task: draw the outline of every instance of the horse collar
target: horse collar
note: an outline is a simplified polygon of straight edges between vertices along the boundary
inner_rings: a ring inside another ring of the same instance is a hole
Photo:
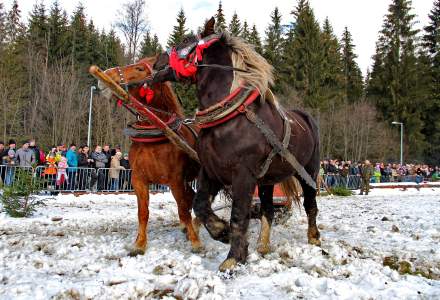
[[[258,90],[253,88],[245,87],[241,86],[236,89],[230,94],[222,100],[215,104],[202,111],[197,112],[195,120],[200,128],[207,128],[216,126],[224,123],[228,121],[241,114],[246,112],[246,108],[250,105],[257,99],[260,94]]]

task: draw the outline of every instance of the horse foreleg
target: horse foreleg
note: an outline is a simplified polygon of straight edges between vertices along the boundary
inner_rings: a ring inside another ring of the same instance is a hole
[[[263,255],[269,253],[270,249],[270,236],[272,223],[274,216],[273,197],[274,185],[263,185],[265,186],[260,185],[258,188],[260,201],[261,201],[261,227],[260,232],[257,249],[258,252]]]
[[[178,208],[178,212],[180,221],[183,225],[186,230],[187,237],[191,243],[193,252],[201,252],[202,248],[198,233],[198,227],[196,231],[193,225],[191,213],[192,206],[192,202],[194,197],[194,193],[192,189],[189,184],[185,183],[183,180],[179,180],[178,183],[170,184],[171,191],[176,201]]]
[[[256,184],[256,180],[249,173],[244,170],[241,170],[234,176],[235,180],[232,187],[233,199],[230,223],[231,231],[231,247],[226,260],[220,265],[219,270],[223,272],[234,269],[237,263],[246,263],[248,252],[248,247],[247,232],[249,224],[252,199]]]
[[[318,209],[317,205],[316,198],[317,191],[304,182],[302,179],[299,179],[303,190],[304,197],[304,201],[303,205],[305,209],[307,215],[308,221],[308,230],[307,234],[308,238],[308,243],[314,245],[319,246],[321,245],[320,238],[320,234],[316,224],[316,218],[318,213]]]
[[[229,243],[229,225],[223,220],[218,217],[213,211],[211,205],[221,186],[217,183],[210,180],[209,179],[206,174],[202,167],[199,173],[198,180],[197,192],[193,202],[193,207],[195,214],[197,218],[205,227],[210,235],[213,239],[218,240],[224,243]]]
[[[136,240],[132,249],[130,249],[129,255],[133,256],[141,254],[144,254],[147,246],[147,227],[149,215],[149,185],[142,180],[133,176],[132,179],[132,184],[135,191],[137,197],[138,211],[138,231]]]

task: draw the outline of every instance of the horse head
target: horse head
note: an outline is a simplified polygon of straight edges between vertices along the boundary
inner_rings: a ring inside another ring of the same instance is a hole
[[[106,70],[103,72],[133,96],[147,105],[163,110],[165,112],[179,115],[183,115],[183,110],[171,88],[170,84],[161,82],[159,83],[151,84],[150,80],[153,74],[152,65],[156,62],[157,56],[144,58],[135,63],[125,66],[118,66]],[[98,83],[98,87],[105,98],[110,99],[119,98],[113,92],[100,81]]]
[[[256,52],[252,45],[240,38],[231,36],[226,33],[216,33],[214,29],[215,21],[212,17],[206,24],[202,32],[198,35],[191,35],[187,37],[179,44],[161,54],[153,66],[154,71],[152,82],[175,81],[191,82],[197,85],[199,104],[199,109],[204,109],[217,103],[231,94],[239,87],[249,88],[258,90],[263,100],[270,86],[273,82],[272,68],[263,57]]]
[[[133,96],[139,96],[139,91],[146,79],[152,77],[152,70],[151,65],[153,65],[156,60],[154,56],[149,58],[144,58],[138,61],[137,63],[125,66],[117,66],[106,70],[103,72],[125,89],[129,91]],[[100,80],[98,86],[102,94],[105,98],[110,99],[114,96],[110,89],[105,86]]]

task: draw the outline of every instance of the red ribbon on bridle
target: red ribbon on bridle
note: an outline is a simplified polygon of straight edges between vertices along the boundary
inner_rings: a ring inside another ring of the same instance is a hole
[[[174,70],[176,75],[177,79],[182,79],[189,78],[194,82],[197,71],[197,65],[203,58],[203,54],[204,50],[211,46],[211,45],[219,40],[217,36],[206,41],[202,39],[197,44],[194,51],[190,53],[183,58],[179,53],[179,52],[176,48],[172,48],[171,52],[169,54],[169,67]]]

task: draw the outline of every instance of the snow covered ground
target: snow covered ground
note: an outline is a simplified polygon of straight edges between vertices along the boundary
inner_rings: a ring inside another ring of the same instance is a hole
[[[212,240],[203,228],[200,232],[206,249],[202,254],[191,254],[190,245],[179,228],[176,206],[170,194],[152,195],[150,206],[149,247],[145,256],[128,257],[125,247],[134,241],[137,227],[135,196],[111,195],[58,196],[29,219],[13,219],[0,212],[0,299],[134,299],[138,298],[267,299],[440,299],[440,189],[398,190],[375,189],[370,196],[334,197],[323,197],[318,200],[320,211],[318,222],[322,236],[322,249],[307,244],[306,232],[307,224],[304,210],[296,210],[286,223],[273,227],[272,244],[273,252],[264,258],[257,254],[255,247],[260,222],[253,220],[250,227],[250,253],[247,264],[230,277],[217,273],[217,268],[226,256],[229,246]],[[404,263],[412,274],[418,271],[426,276],[401,274],[382,264],[384,260]],[[224,215],[230,214],[226,209]]]

